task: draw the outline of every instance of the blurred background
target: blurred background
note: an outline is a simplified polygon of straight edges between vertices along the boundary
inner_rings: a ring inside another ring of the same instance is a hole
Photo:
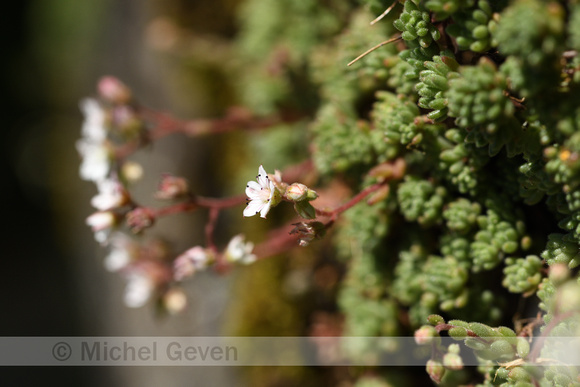
[[[108,252],[96,243],[84,219],[94,211],[89,201],[96,192],[94,184],[79,179],[80,158],[75,148],[83,120],[78,102],[96,94],[97,81],[104,75],[113,75],[129,86],[141,104],[183,119],[220,117],[242,98],[236,96],[240,89],[257,101],[252,108],[266,115],[278,109],[270,95],[293,96],[287,107],[311,114],[316,108],[309,82],[294,73],[289,73],[298,92],[276,79],[281,67],[294,59],[287,56],[285,42],[272,51],[277,37],[264,32],[285,15],[279,13],[270,21],[271,9],[256,1],[242,12],[258,32],[245,36],[249,63],[232,53],[240,33],[238,15],[243,0],[24,0],[13,2],[2,15],[2,45],[4,52],[0,73],[2,96],[1,165],[3,186],[0,193],[5,212],[5,226],[2,235],[3,279],[0,283],[2,312],[0,336],[274,336],[331,335],[339,333],[342,322],[335,300],[342,271],[325,242],[237,269],[228,277],[200,272],[185,284],[189,308],[178,316],[160,316],[152,304],[133,310],[123,303],[125,280],[118,274],[105,271],[103,259]],[[301,162],[307,157],[306,122],[298,122],[257,133],[230,133],[204,138],[166,137],[132,157],[144,167],[144,176],[132,192],[140,204],[160,206],[152,198],[162,172],[186,177],[196,193],[214,197],[238,195],[261,162],[268,171]],[[305,386],[336,385],[352,376],[347,369],[280,367],[72,367],[0,368],[1,386],[23,385],[64,386],[237,386]],[[222,212],[215,241],[220,247],[241,230],[255,243],[263,239],[265,228],[285,224],[294,217],[291,208],[277,210],[266,222],[258,218],[242,220],[241,207]],[[203,228],[207,214],[199,212],[161,219],[151,233],[168,240],[176,253],[204,242]],[[315,32],[295,30],[290,22],[282,27],[298,40],[306,40],[300,59],[308,55]],[[254,72],[241,81],[229,70],[237,66]],[[329,30],[337,31],[341,24],[332,18]],[[263,66],[252,66],[252,60],[260,62],[266,57]],[[268,43],[263,47],[255,43],[255,37]],[[252,78],[269,78],[256,85]]]
[[[88,201],[95,193],[95,186],[78,178],[79,158],[75,148],[83,118],[78,107],[81,98],[96,95],[96,82],[103,75],[114,75],[129,85],[142,104],[185,118],[219,115],[229,102],[227,91],[220,87],[221,77],[209,65],[193,60],[196,41],[220,43],[232,37],[235,32],[234,10],[238,1],[156,0],[21,0],[10,4],[2,14],[2,46],[4,51],[0,74],[2,95],[1,166],[3,182],[0,194],[5,211],[2,237],[3,279],[0,283],[2,306],[1,336],[140,336],[220,335],[232,279],[208,275],[199,275],[188,290],[190,306],[186,314],[169,318],[156,318],[153,308],[129,309],[123,303],[123,279],[105,270],[102,261],[106,251],[97,245],[84,221],[92,211]],[[19,367],[0,370],[1,385],[116,386],[158,386],[165,382],[175,386],[235,385],[235,370],[203,367],[33,368]],[[137,190],[152,193],[162,172],[183,173],[191,163],[202,163],[215,150],[210,140],[185,142],[181,139],[166,139],[141,159],[147,174]],[[182,248],[201,242],[202,234],[195,217],[185,217],[164,228],[164,232],[185,243]],[[188,176],[194,184],[204,176]]]

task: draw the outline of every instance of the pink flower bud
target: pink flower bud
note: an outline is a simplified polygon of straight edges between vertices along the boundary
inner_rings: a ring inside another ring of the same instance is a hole
[[[104,76],[99,80],[98,87],[98,91],[101,97],[106,100],[114,104],[124,104],[128,103],[131,99],[131,93],[128,87],[115,77],[111,76]]]
[[[299,183],[294,183],[287,187],[286,192],[286,197],[291,200],[294,201],[300,201],[306,199],[308,188],[308,187],[303,184]]]
[[[184,178],[175,176],[168,174],[164,174],[158,188],[158,190],[155,194],[155,198],[162,200],[166,200],[175,199],[187,195],[189,191],[188,183]]]
[[[446,371],[446,370],[442,364],[438,361],[431,359],[430,358],[427,362],[426,366],[426,370],[428,374],[433,381],[438,384],[440,383]]]
[[[461,370],[463,367],[463,361],[459,354],[453,353],[448,353],[444,355],[443,360],[443,364],[447,369],[454,370]]]
[[[437,336],[438,336],[438,334],[435,328],[431,326],[427,325],[423,326],[419,329],[415,331],[414,335],[415,341],[418,345],[422,345],[429,344],[431,343],[433,338]]]
[[[134,233],[138,233],[149,227],[153,225],[155,218],[153,213],[148,208],[138,207],[126,214],[126,219],[127,225],[131,228]]]

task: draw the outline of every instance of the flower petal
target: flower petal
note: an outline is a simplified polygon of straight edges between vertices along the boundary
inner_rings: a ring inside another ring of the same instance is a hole
[[[263,218],[266,218],[266,214],[269,212],[270,208],[270,201],[268,201],[263,207],[260,212],[260,216]]]
[[[251,200],[246,207],[243,212],[243,216],[248,217],[254,216],[255,215],[260,212],[263,208],[264,204],[262,201],[258,200]]]
[[[257,180],[260,186],[264,188],[270,187],[269,186],[269,180],[268,175],[265,171],[262,165],[260,165],[259,169],[259,173],[257,177]]]
[[[259,193],[262,187],[256,182],[252,181],[249,181],[246,187],[246,194],[250,199],[254,199]]]

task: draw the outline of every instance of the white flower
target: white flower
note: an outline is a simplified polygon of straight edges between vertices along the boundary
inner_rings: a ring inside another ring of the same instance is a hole
[[[110,151],[106,143],[98,143],[82,139],[77,142],[77,148],[82,158],[79,174],[83,180],[93,181],[96,182],[106,179],[111,166],[111,156]]]
[[[254,262],[258,258],[252,252],[254,245],[252,242],[244,242],[245,237],[241,233],[232,238],[228,244],[224,253],[227,260],[231,262],[240,262],[245,264],[249,264]]]
[[[137,254],[137,248],[135,242],[125,234],[118,232],[111,235],[110,240],[111,249],[104,261],[104,265],[107,270],[114,272],[121,270],[125,267],[134,259]]]
[[[269,178],[262,165],[260,165],[257,177],[257,182],[252,181],[248,182],[245,192],[248,197],[248,202],[246,207],[243,212],[243,216],[248,217],[256,215],[259,213],[262,218],[266,218],[266,215],[272,206],[277,205],[280,199],[280,195],[273,182]]]
[[[131,255],[129,251],[125,249],[113,248],[105,258],[104,263],[105,267],[108,271],[115,272],[121,270],[129,264],[131,260]]]
[[[100,211],[94,213],[87,217],[86,224],[91,227],[93,231],[98,231],[106,229],[111,227],[115,224],[116,220],[115,216],[112,212],[108,211]]]
[[[201,270],[206,268],[212,259],[211,255],[203,248],[199,246],[194,247],[189,249],[175,259],[173,268],[174,268],[173,276],[176,281],[180,281],[193,275],[196,271]]]
[[[88,216],[86,220],[86,224],[91,227],[95,237],[96,241],[102,244],[106,244],[108,240],[112,227],[116,225],[117,220],[115,214],[109,211],[99,211]]]
[[[146,273],[142,273],[137,271],[132,271],[127,276],[128,281],[125,290],[124,301],[127,306],[133,308],[143,307],[150,298],[155,288],[155,283]]]
[[[96,183],[99,193],[91,199],[92,206],[102,211],[120,207],[127,203],[127,195],[121,183],[115,179],[104,179],[106,180],[97,181]]]
[[[81,130],[82,136],[87,140],[93,142],[100,143],[104,142],[107,136],[106,121],[106,113],[97,100],[90,98],[86,98],[81,101],[80,106],[85,118]]]
[[[88,98],[81,101],[80,106],[85,118],[81,130],[82,138],[77,143],[77,149],[83,159],[80,168],[80,175],[82,179],[96,182],[105,179],[110,169],[110,159],[111,157],[107,142],[106,113],[97,100]]]

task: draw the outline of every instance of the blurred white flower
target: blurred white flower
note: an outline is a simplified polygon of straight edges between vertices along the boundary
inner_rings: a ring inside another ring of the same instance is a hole
[[[266,218],[266,215],[272,206],[276,205],[280,199],[280,196],[273,182],[269,178],[262,165],[260,165],[257,177],[257,182],[251,181],[248,182],[245,192],[248,197],[248,202],[246,207],[243,212],[243,216],[248,217],[256,215],[259,213],[262,218]]]
[[[80,108],[84,115],[84,119],[81,130],[82,138],[77,142],[76,147],[82,158],[80,169],[80,175],[82,179],[96,182],[105,179],[110,169],[110,161],[111,157],[107,142],[106,112],[96,99],[88,98],[81,101]]]
[[[96,183],[99,193],[91,199],[91,205],[99,210],[104,211],[120,207],[126,204],[128,200],[128,196],[124,188],[120,182],[114,178],[110,178],[95,182]]]
[[[181,281],[186,278],[192,276],[196,271],[205,269],[209,264],[213,257],[201,246],[196,246],[189,249],[175,259],[173,269],[173,276],[176,281]]]
[[[114,213],[110,211],[100,211],[92,214],[86,218],[86,224],[91,227],[91,228],[94,233],[95,238],[98,242],[105,245],[111,232],[111,228],[116,225],[117,219]]]
[[[138,255],[138,248],[136,243],[129,237],[125,234],[117,232],[110,236],[110,242],[111,250],[104,260],[104,265],[107,270],[113,272],[119,271],[128,265]]]
[[[94,213],[87,217],[86,224],[91,227],[93,231],[99,231],[108,228],[112,227],[116,222],[116,217],[112,212],[108,211],[100,211]]]
[[[77,149],[81,156],[82,160],[79,172],[81,179],[96,182],[106,179],[111,167],[111,156],[109,148],[106,142],[100,143],[96,143],[82,139],[77,142]]]
[[[127,306],[133,308],[137,308],[145,305],[150,298],[155,288],[155,282],[144,272],[132,271],[127,274],[127,283],[124,296],[124,301]]]
[[[89,141],[97,143],[101,143],[105,141],[107,136],[106,119],[106,113],[97,100],[92,98],[86,98],[81,101],[80,108],[84,115],[84,119],[81,131],[83,138]]]
[[[245,236],[240,234],[233,237],[228,244],[224,253],[227,260],[231,262],[237,262],[245,264],[249,264],[254,262],[258,258],[252,252],[254,245],[252,242],[244,242]]]

